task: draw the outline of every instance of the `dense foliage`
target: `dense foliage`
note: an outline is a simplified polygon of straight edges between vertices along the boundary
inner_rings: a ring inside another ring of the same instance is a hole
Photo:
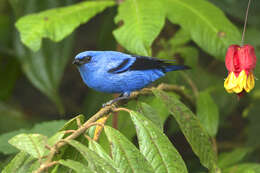
[[[211,0],[91,0],[84,1],[56,0],[37,1],[33,0],[0,0],[0,153],[0,172],[9,173],[50,172],[54,173],[77,172],[81,173],[98,172],[146,172],[199,173],[203,172],[220,173],[260,173],[260,140],[258,136],[260,119],[259,112],[260,86],[256,80],[255,89],[238,100],[237,96],[226,93],[223,86],[224,79],[227,75],[224,64],[225,52],[231,44],[240,44],[245,11],[248,1],[240,0],[231,0],[227,1]],[[136,93],[126,102],[121,102],[116,106],[101,108],[101,104],[111,99],[112,95],[96,92],[87,88],[81,80],[76,68],[70,64],[76,53],[86,50],[113,50],[135,54],[169,59],[174,58],[177,63],[189,65],[191,70],[183,72],[171,72],[148,89]],[[260,22],[259,1],[253,1],[249,17],[249,24],[246,36],[246,42],[254,46],[257,56],[260,57]],[[255,76],[260,77],[259,63],[256,64]]]

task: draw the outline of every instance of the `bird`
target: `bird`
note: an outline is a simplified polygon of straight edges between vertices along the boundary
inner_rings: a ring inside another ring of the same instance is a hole
[[[168,60],[145,56],[133,55],[119,52],[115,51],[85,51],[76,55],[74,60],[72,63],[76,65],[83,81],[87,86],[95,90],[100,92],[111,93],[119,93],[120,96],[103,104],[103,107],[107,106],[124,99],[129,99],[131,92],[140,90],[148,85],[154,81],[164,76],[167,72],[179,70],[183,70],[190,69],[190,67],[185,65],[178,65],[172,64],[172,60]]]

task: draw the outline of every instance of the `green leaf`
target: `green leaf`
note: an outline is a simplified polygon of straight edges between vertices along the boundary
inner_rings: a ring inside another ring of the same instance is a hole
[[[56,105],[60,113],[63,114],[64,110],[61,99],[60,99],[58,91],[59,85],[64,72],[65,67],[68,61],[71,56],[70,54],[72,49],[73,37],[69,37],[58,44],[52,43],[46,39],[41,50],[35,53],[28,50],[17,40],[15,45],[16,47],[17,58],[18,58],[22,66],[22,68],[26,76],[33,85],[42,92],[53,101]]]
[[[94,140],[90,140],[92,141],[89,141],[89,149],[91,149],[91,150],[96,152],[97,154],[108,162],[115,167],[114,165],[115,165],[114,161],[113,161],[103,148],[96,142]]]
[[[226,168],[238,163],[239,162],[250,152],[253,150],[249,148],[237,148],[233,150],[234,151],[222,153],[219,155],[218,166],[221,168]]]
[[[64,137],[65,133],[65,131],[62,131],[58,132],[52,136],[48,139],[47,144],[52,147],[59,141]],[[49,150],[45,150],[44,156],[45,155],[46,155],[51,151]]]
[[[162,122],[163,125],[164,123],[168,117],[169,116],[169,112],[167,111],[165,105],[160,101],[161,100],[157,98],[151,95],[152,96],[142,96],[138,98],[138,101],[144,102],[152,107],[158,114],[159,115]]]
[[[60,131],[69,130],[73,130],[78,129],[77,118],[79,122],[82,123],[84,122],[85,118],[85,116],[81,114],[71,119],[63,125],[63,126],[60,130]]]
[[[140,106],[140,110],[142,114],[150,120],[162,131],[163,131],[163,123],[157,111],[149,105],[143,102],[141,102]]]
[[[73,170],[77,173],[93,173],[90,169],[81,163],[76,161],[71,160],[67,159],[69,160],[59,160],[59,163],[62,164],[62,165],[72,169]]]
[[[176,120],[179,125],[180,128],[187,140],[191,146],[194,152],[199,158],[202,165],[211,170],[213,170],[217,168],[216,164],[217,158],[216,153],[214,152],[210,137],[202,126],[200,122],[196,116],[192,113],[193,112],[177,99],[160,90],[153,90],[154,94],[167,106],[167,108]]]
[[[243,23],[244,22],[245,14],[246,13],[241,13],[241,11],[245,11],[245,7],[248,5],[248,1],[242,1],[232,0],[224,1],[214,0],[210,0],[210,2],[212,2],[218,6],[224,11],[231,16],[233,17],[231,18],[236,18],[236,21]],[[259,27],[260,25],[259,17],[260,15],[260,11],[258,10],[260,7],[260,2],[258,1],[254,1],[252,6],[254,7],[249,9],[251,10],[250,11],[248,15],[249,20],[248,21],[249,26],[254,26],[252,25]]]
[[[63,114],[64,112],[64,108],[61,100],[58,93],[58,89],[60,81],[64,71],[65,66],[71,56],[72,44],[74,37],[72,36],[60,43],[61,44],[56,44],[48,40],[44,40],[43,49],[36,53],[32,52],[23,45],[17,32],[15,32],[13,42],[15,50],[14,52],[17,58],[20,62],[22,66],[22,69],[26,76],[32,84],[51,99],[56,105],[60,113]],[[56,0],[58,1],[47,0],[36,3],[34,0],[25,0],[21,1],[13,0],[9,0],[10,4],[11,4],[15,14],[16,19],[20,18],[20,17],[31,13],[35,13],[46,9],[53,8],[59,6],[63,6],[71,4],[72,2],[68,0]]]
[[[5,154],[12,154],[17,152],[18,150],[11,145],[6,141],[10,140],[13,137],[19,134],[24,133],[40,133],[44,135],[49,137],[56,133],[59,129],[61,127],[62,127],[65,122],[64,120],[60,120],[58,121],[54,121],[44,122],[37,124],[32,128],[30,129],[22,129],[6,133],[0,135],[0,142],[1,140],[0,147],[0,152],[4,153]]]
[[[104,129],[112,148],[112,156],[115,163],[119,169],[119,172],[144,173],[150,172],[149,173],[155,172],[151,168],[151,166],[137,148],[124,136],[118,131],[106,125]]]
[[[117,41],[130,52],[141,55],[151,55],[151,46],[153,42],[160,32],[164,24],[165,16],[165,12],[163,7],[160,1],[156,0],[126,0],[119,5],[118,14],[115,19],[115,23],[119,23],[121,20],[124,24],[117,29],[113,33]]]
[[[237,165],[236,165],[229,168],[223,170],[223,173],[260,173],[260,164],[256,163],[245,163]]]
[[[61,158],[65,160],[69,159],[72,160],[77,161],[83,164],[87,164],[87,162],[79,152],[71,146],[69,145],[65,145],[61,151],[56,155],[55,159],[59,160]],[[83,124],[85,119],[84,115],[81,114],[71,119],[67,122],[63,126],[59,131],[74,130],[78,129],[79,127],[77,123],[77,121],[81,123],[79,124]],[[68,172],[68,168],[60,165],[56,165],[54,169],[57,171],[55,172],[54,170],[54,173],[58,172],[59,173],[66,173]],[[77,140],[78,141],[85,144],[87,141],[87,139],[82,135],[78,137]],[[65,138],[71,134],[69,133],[70,134],[65,134],[63,138]]]
[[[87,161],[88,161],[90,169],[96,172],[100,173],[104,172],[111,173],[117,173],[116,167],[115,169],[111,164],[101,157],[96,153],[85,146],[77,141],[73,140],[71,140],[67,142],[78,150]]]
[[[66,121],[64,120],[55,120],[53,121],[49,121],[43,122],[36,124],[35,125],[32,129],[27,131],[26,133],[40,133],[45,136],[50,137],[54,134],[64,125]]]
[[[21,34],[21,39],[24,44],[30,48],[35,51],[39,50],[41,46],[41,42],[43,38],[48,38],[56,42],[60,41],[70,34],[81,24],[85,23],[97,14],[101,12],[106,8],[115,4],[113,1],[88,1],[65,7],[57,8],[45,11],[40,13],[32,14],[23,17],[17,21],[16,26]]]
[[[181,25],[182,28],[189,32],[193,40],[205,51],[221,60],[224,60],[226,49],[232,44],[240,44],[240,34],[238,30],[227,18],[221,10],[216,7],[212,4],[205,0],[163,0],[167,9],[167,17],[172,23]]]
[[[40,167],[40,162],[36,159],[25,152],[22,152],[22,151],[16,155],[12,160],[4,169],[2,173],[14,173],[12,172],[21,173],[29,173],[33,172]]]
[[[20,134],[12,138],[8,141],[10,144],[14,146],[20,150],[25,152],[29,154],[35,158],[41,158],[44,156],[45,146],[47,143],[47,137],[39,134],[26,134],[22,133],[24,134]]]
[[[219,115],[218,108],[216,104],[210,95],[208,91],[203,91],[205,92],[200,92],[198,97],[197,104],[197,115],[201,123],[211,137],[212,137],[216,136],[218,128],[219,120]]]
[[[18,172],[18,171],[21,167],[25,161],[28,157],[28,154],[25,152],[19,152],[11,161],[8,165],[4,168],[2,173],[11,173]]]
[[[188,172],[184,162],[182,158],[178,152],[175,148],[171,143],[165,134],[154,124],[148,119],[142,115],[131,111],[130,115],[136,127],[136,129],[138,137],[139,147],[141,152],[145,157],[154,169],[156,173],[166,173],[171,172],[186,173]]]

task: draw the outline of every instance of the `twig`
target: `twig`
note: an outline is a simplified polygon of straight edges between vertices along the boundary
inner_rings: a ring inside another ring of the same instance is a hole
[[[125,0],[116,0],[117,4],[119,4],[123,2]]]
[[[218,149],[217,142],[215,137],[213,137],[212,140],[213,148],[216,154],[217,156],[218,154]]]
[[[65,133],[66,134],[75,132],[77,130],[66,130]]]
[[[182,77],[184,77],[184,78],[190,86],[196,98],[197,96],[198,98],[199,92],[196,86],[192,80],[186,73],[182,72],[181,73]]]
[[[38,170],[34,171],[34,173],[40,173],[55,165],[58,164],[58,161],[54,161],[52,162],[51,162],[47,164],[42,164]]]
[[[251,2],[251,0],[248,1],[248,6],[247,7],[245,19],[243,31],[241,43],[241,47],[242,46],[244,45],[244,41],[246,29],[247,25],[248,17],[249,10]]]
[[[68,141],[72,139],[74,139],[85,133],[86,130],[92,126],[97,125],[104,126],[104,124],[96,122],[96,121],[102,117],[107,115],[112,112],[116,111],[129,111],[128,109],[124,108],[117,108],[117,107],[122,105],[126,103],[127,102],[121,101],[112,105],[102,108],[82,125],[76,130],[72,132],[73,133],[64,139],[62,139],[56,143],[53,147],[49,148],[50,149],[50,153],[48,156],[46,160],[35,173],[40,173],[46,170],[52,166],[58,163],[57,161],[52,161],[53,158],[59,149],[63,146],[67,144],[66,141]],[[156,88],[158,89],[166,91],[173,91],[180,95],[185,99],[194,104],[194,102],[191,97],[184,92],[185,88],[183,86],[179,86],[166,84],[161,84]],[[134,99],[140,96],[141,95],[147,95],[152,94],[152,90],[155,89],[155,88],[145,88],[140,91],[134,92],[130,96],[129,100]]]
[[[124,111],[130,113],[131,111],[130,110],[126,108],[120,107],[121,108],[116,108],[112,110],[115,112]]]

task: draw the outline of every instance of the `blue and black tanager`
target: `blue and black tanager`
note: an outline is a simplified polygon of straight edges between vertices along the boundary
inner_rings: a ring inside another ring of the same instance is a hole
[[[143,56],[131,55],[119,52],[113,51],[86,51],[78,54],[73,62],[78,68],[82,78],[85,84],[91,88],[97,91],[108,93],[120,93],[121,95],[117,98],[106,103],[102,105],[104,106],[109,105],[120,100],[129,98],[131,92],[142,89],[143,88],[152,82],[165,75],[166,72],[189,69],[189,67],[184,65],[176,65],[169,63],[173,60],[166,60]]]

